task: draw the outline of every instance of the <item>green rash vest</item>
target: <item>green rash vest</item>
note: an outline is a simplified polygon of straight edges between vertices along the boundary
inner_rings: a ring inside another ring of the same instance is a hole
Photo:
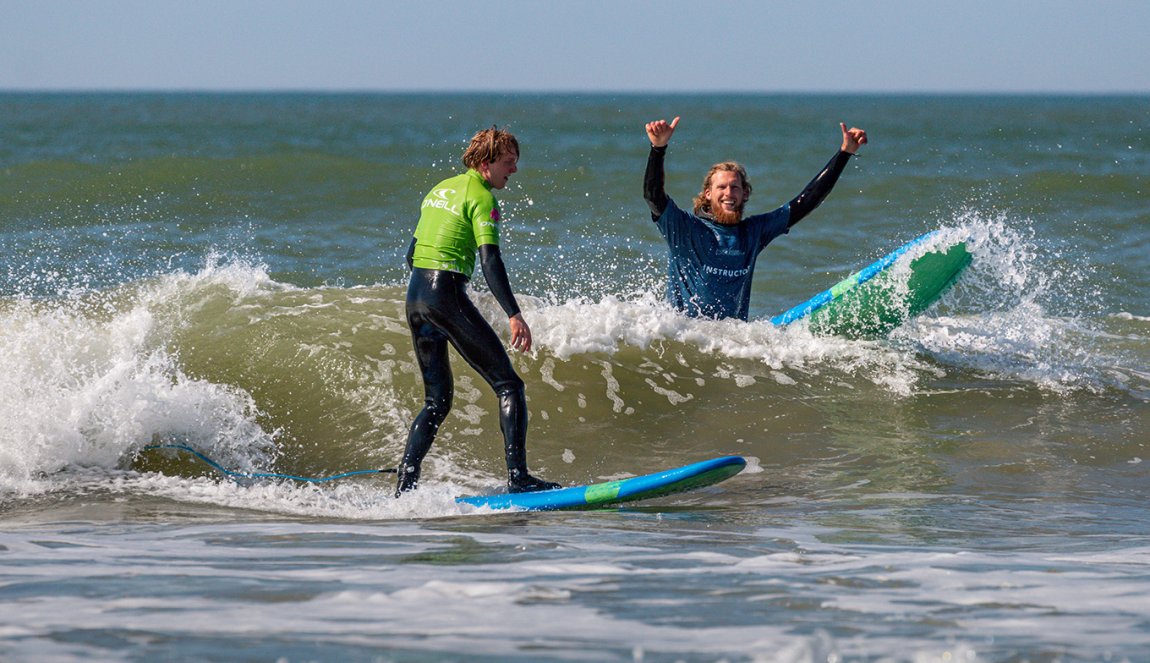
[[[469,278],[473,275],[478,247],[485,244],[499,245],[500,209],[489,184],[477,170],[470,169],[465,173],[446,179],[435,186],[422,202],[420,216],[415,233],[415,244],[412,260],[413,267],[458,272]]]

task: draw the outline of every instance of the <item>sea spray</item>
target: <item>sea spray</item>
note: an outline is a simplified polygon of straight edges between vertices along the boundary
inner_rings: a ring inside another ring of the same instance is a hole
[[[1014,219],[1002,212],[987,215],[967,208],[957,215],[958,226],[948,232],[965,234],[976,258],[957,284],[933,310],[894,331],[892,340],[949,366],[1035,385],[1058,393],[1082,389],[1095,392],[1113,389],[1138,396],[1150,387],[1131,365],[1138,363],[1105,328],[1097,292],[1090,284],[1090,265],[1073,265],[1070,250],[1035,235],[1031,221]]]
[[[115,467],[142,446],[162,439],[177,439],[199,446],[242,468],[266,466],[275,455],[275,433],[258,425],[259,408],[249,394],[233,385],[217,384],[187,375],[170,343],[179,321],[157,314],[170,292],[163,278],[158,283],[54,300],[8,299],[0,307],[0,410],[5,421],[0,431],[0,473],[9,481],[23,481],[50,474],[70,466]]]
[[[335,461],[324,462],[332,450],[320,448],[301,461],[299,447],[284,449],[284,434],[250,390],[233,382],[204,379],[185,359],[197,351],[183,344],[205,342],[194,330],[218,322],[221,310],[244,317],[243,327],[286,312],[289,318],[313,309],[314,297],[293,313],[266,304],[303,291],[271,281],[261,266],[211,256],[196,273],[177,272],[102,292],[88,292],[57,300],[12,298],[0,304],[0,494],[2,501],[58,491],[141,494],[222,507],[266,509],[277,513],[339,517],[430,517],[460,513],[450,496],[464,490],[445,480],[418,500],[387,500],[393,480],[386,475],[360,480],[347,480],[323,488],[287,480],[234,481],[184,452],[163,447],[172,444],[194,448],[232,472],[258,472],[304,465],[321,472],[336,468],[386,466],[338,449]],[[449,451],[428,462],[429,471],[447,478],[469,464]],[[471,491],[480,489],[490,476],[472,473]],[[352,447],[379,446],[379,442],[365,436]],[[302,357],[314,356],[317,351],[293,342]]]

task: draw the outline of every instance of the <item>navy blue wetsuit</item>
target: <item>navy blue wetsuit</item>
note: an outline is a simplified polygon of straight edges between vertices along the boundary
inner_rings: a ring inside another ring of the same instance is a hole
[[[759,253],[772,241],[816,208],[831,191],[851,155],[840,150],[797,197],[773,211],[747,217],[735,225],[719,224],[706,213],[696,214],[681,209],[664,191],[664,162],[666,147],[651,147],[644,182],[644,196],[650,208],[653,219],[669,246],[667,274],[667,299],[674,308],[692,317],[729,318],[748,319],[754,268]]]

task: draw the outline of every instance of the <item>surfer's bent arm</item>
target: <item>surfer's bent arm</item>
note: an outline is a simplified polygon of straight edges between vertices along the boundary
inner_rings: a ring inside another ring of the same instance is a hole
[[[849,159],[852,155],[845,151],[840,150],[830,159],[826,165],[808,184],[801,193],[790,202],[790,218],[788,224],[788,228],[794,225],[817,208],[829,194],[839,178]]]
[[[653,219],[658,219],[666,208],[668,201],[664,188],[664,160],[667,146],[657,147],[652,145],[645,171],[643,193],[652,214]]]
[[[409,245],[405,258],[409,269],[414,269],[413,261],[414,259],[414,253],[416,245],[417,239],[413,236]]]
[[[493,295],[509,318],[516,316],[520,310],[511,289],[506,269],[501,257],[499,246],[494,244],[483,244],[478,248],[481,267],[486,281]]]

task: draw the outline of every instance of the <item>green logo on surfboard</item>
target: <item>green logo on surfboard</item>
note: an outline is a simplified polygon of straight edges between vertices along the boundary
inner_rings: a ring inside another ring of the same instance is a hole
[[[584,499],[589,503],[615,499],[618,495],[623,481],[612,481],[588,486],[584,494]]]

